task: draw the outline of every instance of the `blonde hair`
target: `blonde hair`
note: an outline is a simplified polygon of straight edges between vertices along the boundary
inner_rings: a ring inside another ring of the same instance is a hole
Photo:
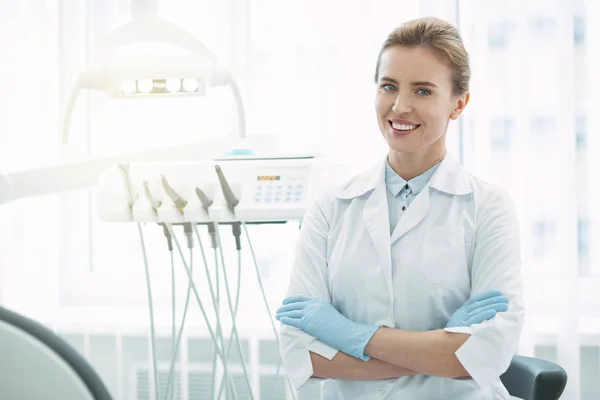
[[[414,47],[424,47],[432,51],[452,68],[453,94],[458,95],[463,94],[469,90],[469,83],[471,74],[468,55],[459,32],[452,24],[435,17],[428,17],[411,20],[404,23],[389,34],[380,51],[378,56],[375,74],[375,83],[379,78],[379,70],[382,55],[386,49],[393,46]]]

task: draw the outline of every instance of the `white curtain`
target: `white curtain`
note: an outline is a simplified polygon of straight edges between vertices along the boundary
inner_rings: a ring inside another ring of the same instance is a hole
[[[600,100],[600,3],[594,0],[512,1],[497,3],[471,0],[335,1],[248,0],[210,1],[172,0],[160,2],[160,16],[192,32],[212,49],[223,63],[232,68],[240,84],[247,111],[249,134],[268,134],[317,142],[335,165],[348,166],[347,171],[358,171],[385,151],[374,117],[373,69],[380,44],[391,29],[403,21],[424,15],[436,15],[459,25],[471,57],[473,73],[471,102],[460,122],[451,126],[450,149],[475,175],[509,188],[519,208],[527,291],[527,320],[521,353],[533,355],[537,346],[556,346],[556,361],[570,373],[565,400],[582,398],[579,350],[583,334],[599,337],[600,214],[595,206],[600,200],[600,191],[594,175],[600,161]],[[110,101],[98,94],[85,95],[77,104],[69,152],[60,149],[58,130],[66,97],[77,74],[93,59],[95,47],[109,31],[128,20],[128,1],[6,1],[0,1],[0,75],[4,77],[0,94],[0,172],[16,171],[92,157],[119,154],[225,135],[236,126],[228,93],[217,93],[212,98],[131,102]],[[132,227],[101,223],[94,216],[93,191],[83,190],[59,195],[51,195],[0,206],[0,274],[5,304],[53,325],[72,318],[92,328],[99,318],[108,325],[147,324],[146,301],[138,240]],[[273,305],[281,298],[289,270],[289,251],[297,231],[291,226],[253,229],[254,236]],[[152,255],[157,303],[168,304],[169,290],[166,252],[158,251]],[[161,231],[148,229],[150,245],[162,249],[164,245]],[[279,238],[275,251],[268,241],[274,234]],[[247,295],[257,287],[248,284]]]

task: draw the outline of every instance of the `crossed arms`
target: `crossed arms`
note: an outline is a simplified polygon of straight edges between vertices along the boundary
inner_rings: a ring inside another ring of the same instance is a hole
[[[466,341],[469,335],[449,333],[442,330],[419,332],[412,332],[383,328],[377,331],[365,349],[365,351],[371,358],[366,362],[338,351],[331,360],[314,353],[310,353],[313,370],[313,377],[358,381],[367,380],[378,380],[395,378],[423,373],[451,378],[470,377],[455,355],[456,350]]]
[[[500,291],[510,299],[508,310],[497,315],[489,323],[476,325],[457,334],[446,329],[418,332],[387,328],[377,328],[365,343],[364,358],[328,344],[326,352],[315,351],[307,344],[323,340],[317,335],[312,335],[306,331],[302,332],[311,336],[301,340],[309,352],[311,375],[304,377],[296,376],[295,386],[299,387],[310,377],[349,380],[372,380],[387,379],[418,374],[425,374],[449,378],[472,378],[481,385],[487,385],[497,378],[506,370],[516,350],[524,315],[522,301],[522,282],[520,278],[520,256],[518,224],[514,210],[506,204],[513,205],[508,197],[500,195],[486,200],[487,207],[480,212],[476,235],[476,243],[471,274],[471,293],[476,294],[495,289]],[[300,295],[330,304],[327,273],[326,243],[329,226],[321,205],[317,201],[309,209],[304,220],[296,250],[297,257],[292,273],[289,295]],[[291,327],[284,323],[281,328],[286,330],[281,348],[285,366],[286,358],[292,353],[296,354],[288,359],[300,360],[298,345],[292,343]],[[334,338],[350,336],[346,330],[338,330]]]

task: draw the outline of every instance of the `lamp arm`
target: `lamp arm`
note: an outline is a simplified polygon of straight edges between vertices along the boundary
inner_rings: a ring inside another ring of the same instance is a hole
[[[237,111],[238,123],[238,134],[240,138],[245,138],[247,134],[246,129],[246,124],[245,111],[239,88],[236,82],[232,78],[230,85],[231,90],[234,97],[235,102]]]
[[[85,79],[83,74],[77,80],[71,92],[67,103],[65,109],[62,127],[61,128],[61,132],[62,144],[67,144],[69,139],[69,135],[73,112],[78,98],[82,88],[83,87],[82,82]]]
[[[192,34],[172,23],[163,20],[151,15],[136,18],[112,31],[102,42],[102,44],[96,51],[96,61],[101,63],[119,48],[136,43],[147,42],[157,42],[179,47],[205,58],[214,65],[218,64],[216,56],[199,40]]]

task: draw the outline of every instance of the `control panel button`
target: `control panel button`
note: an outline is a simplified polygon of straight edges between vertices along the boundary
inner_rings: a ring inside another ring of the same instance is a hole
[[[303,199],[305,184],[305,177],[300,174],[282,175],[275,173],[269,173],[264,175],[281,177],[277,180],[261,180],[256,182],[254,195],[255,203],[266,204],[279,204],[302,203]]]

